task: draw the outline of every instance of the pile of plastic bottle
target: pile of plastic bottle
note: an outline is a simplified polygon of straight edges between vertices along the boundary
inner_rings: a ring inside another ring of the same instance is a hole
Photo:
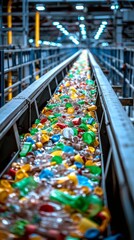
[[[12,163],[10,169],[5,173],[0,181],[0,240],[8,239],[41,240],[45,239],[66,240],[93,239],[107,239],[106,232],[110,219],[110,214],[106,206],[104,206],[103,193],[101,186],[101,153],[99,144],[98,125],[96,118],[96,112],[97,108],[95,104],[97,91],[94,80],[90,80],[90,70],[86,53],[83,51],[79,58],[73,65],[69,72],[61,83],[57,88],[53,96],[41,112],[39,119],[36,119],[34,123],[29,130],[29,132],[20,136],[21,146],[21,150],[17,161]]]

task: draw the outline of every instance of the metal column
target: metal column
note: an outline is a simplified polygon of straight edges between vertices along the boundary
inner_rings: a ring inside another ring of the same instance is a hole
[[[23,13],[22,11],[23,21],[23,46],[25,46],[26,48],[28,41],[27,42],[28,38],[28,0],[23,0],[22,5],[22,9]]]
[[[27,47],[28,43],[28,37],[29,23],[29,19],[28,15],[29,9],[28,4],[28,0],[23,0],[22,5],[23,26],[23,46],[26,47]],[[27,77],[29,74],[29,66],[25,66],[24,69],[24,77]],[[20,76],[22,76],[23,72],[23,68],[20,68],[19,71],[21,72]],[[29,80],[28,81],[27,79],[26,84],[29,85]]]
[[[115,38],[116,46],[122,46],[123,41],[122,34],[122,13],[119,11],[117,11],[115,17]]]
[[[0,50],[0,107],[2,107],[3,106],[5,102],[4,93],[5,84],[4,77],[4,50]]]
[[[11,29],[7,32],[8,36],[8,44],[11,45],[12,43],[12,29],[11,31],[12,25],[12,0],[8,0],[7,12],[8,12],[7,20],[8,28]],[[12,73],[10,70],[8,73],[8,87],[12,86]],[[13,96],[12,92],[12,88],[10,88],[8,94],[8,100],[11,100]]]
[[[0,4],[0,16],[1,14],[0,21],[0,45],[2,45],[2,4],[3,6],[2,2],[4,1],[1,1]]]
[[[39,45],[40,35],[40,13],[37,11],[36,10],[35,17],[35,46],[38,47],[39,47],[40,43]]]

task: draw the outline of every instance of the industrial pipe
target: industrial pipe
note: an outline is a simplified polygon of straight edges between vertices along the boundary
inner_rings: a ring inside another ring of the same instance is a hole
[[[39,47],[40,32],[40,13],[37,11],[36,10],[35,17],[35,46],[38,47]]]
[[[7,18],[7,22],[8,28],[12,28],[12,0],[10,0],[8,1],[7,10],[8,15]],[[12,43],[12,32],[10,29],[7,33],[8,37],[8,44],[11,45]],[[12,86],[12,73],[11,70],[8,74],[8,87]],[[8,100],[11,100],[12,98],[12,89],[13,88],[9,89],[8,94]]]
[[[40,15],[39,11],[36,11],[35,16],[35,46],[38,47],[39,47],[40,43],[39,44],[40,36]],[[35,79],[36,78],[37,81],[39,79],[39,75],[36,75]],[[38,67],[39,63],[38,60],[36,63],[36,64]],[[37,67],[36,68],[36,72],[38,72],[39,68]]]

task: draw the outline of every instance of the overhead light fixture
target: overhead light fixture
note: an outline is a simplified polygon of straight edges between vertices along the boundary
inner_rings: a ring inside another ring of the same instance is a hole
[[[81,37],[85,40],[87,37],[88,36],[84,35]]]
[[[35,41],[33,39],[29,39],[29,43],[33,43]]]
[[[50,45],[50,42],[48,41],[43,41],[43,44],[46,45]]]
[[[65,35],[70,37],[69,38],[71,41],[77,45],[80,43],[76,40],[78,39],[76,39],[72,36],[68,36],[70,35],[68,31],[58,22],[53,22],[53,26],[54,24],[59,30],[60,31]],[[54,46],[59,46],[54,44],[57,44],[52,42],[51,42],[51,44],[49,45]]]
[[[36,10],[41,11],[45,10],[45,6],[42,4],[37,4],[36,6]]]
[[[81,21],[85,20],[85,17],[81,16],[77,18],[79,19],[77,20],[81,20]]]
[[[42,40],[39,40],[38,43],[41,44],[42,44]]]
[[[63,45],[60,43],[51,42],[47,41],[43,41],[43,44],[49,46],[47,45],[51,46],[55,46],[60,47]]]
[[[54,27],[55,26],[59,25],[59,22],[53,22]]]
[[[59,24],[60,25],[55,26],[60,29],[63,27],[63,26]]]
[[[85,28],[85,25],[83,24],[78,25],[82,28]]]
[[[100,36],[105,28],[107,24],[107,21],[102,21],[102,22],[95,36],[94,35],[94,39],[98,40],[100,37]]]
[[[84,6],[82,5],[77,5],[75,6],[76,10],[83,10],[84,8]]]
[[[104,42],[101,44],[104,48],[105,47],[109,46],[109,43],[108,42]]]
[[[103,26],[104,25],[107,25],[107,21],[102,21]]]
[[[117,4],[112,4],[110,8],[112,9],[110,10],[118,10],[119,9],[119,5]]]

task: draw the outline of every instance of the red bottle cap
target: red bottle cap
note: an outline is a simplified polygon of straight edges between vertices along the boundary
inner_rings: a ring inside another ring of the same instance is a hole
[[[55,211],[54,207],[49,204],[45,204],[41,206],[39,210],[41,212],[54,212]]]

